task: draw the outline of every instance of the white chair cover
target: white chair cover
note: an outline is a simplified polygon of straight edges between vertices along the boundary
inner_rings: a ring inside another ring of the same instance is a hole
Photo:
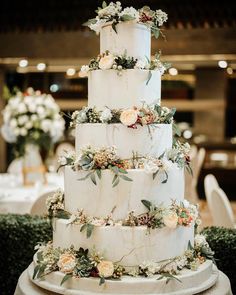
[[[235,228],[235,221],[233,211],[228,198],[225,193],[222,189],[218,187],[219,188],[214,188],[211,194],[210,199],[211,208],[210,208],[213,219],[213,222],[215,226],[221,226],[229,228]]]
[[[53,191],[52,191],[43,194],[36,199],[32,206],[30,213],[32,215],[46,215],[47,212],[46,203],[47,198],[55,192]]]
[[[209,174],[205,176],[204,181],[204,186],[205,194],[207,202],[210,212],[212,212],[211,195],[213,190],[217,188],[219,188],[219,184],[217,180],[213,174]]]

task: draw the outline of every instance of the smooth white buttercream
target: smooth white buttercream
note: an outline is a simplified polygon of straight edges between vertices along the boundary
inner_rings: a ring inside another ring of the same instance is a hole
[[[96,106],[99,110],[106,106],[112,109],[129,108],[135,106],[141,106],[145,101],[148,105],[153,103],[160,104],[161,92],[161,75],[159,70],[152,71],[152,76],[147,85],[149,70],[130,69],[122,71],[121,75],[118,75],[118,70],[96,70],[89,72],[88,79],[88,105],[92,107]]]
[[[168,172],[168,183],[161,183],[161,182],[158,176],[153,180],[152,174],[148,174],[142,169],[129,170],[127,175],[134,181],[126,181],[121,179],[119,184],[113,188],[112,185],[112,181],[114,174],[109,170],[102,170],[102,175],[101,180],[97,179],[97,185],[94,185],[89,178],[85,180],[78,180],[86,175],[89,171],[73,171],[68,165],[65,169],[65,209],[71,213],[83,208],[88,215],[96,217],[105,217],[116,207],[113,214],[114,219],[125,219],[128,212],[134,210],[138,214],[143,213],[145,209],[144,205],[141,202],[142,199],[146,199],[158,204],[162,204],[165,206],[171,205],[172,199],[180,200],[184,200],[184,178],[183,169],[175,167]]]
[[[126,52],[127,56],[129,56],[145,60],[146,59],[150,59],[151,49],[151,34],[150,30],[147,26],[135,23],[129,22],[124,22],[116,25],[117,34],[110,24],[106,24],[102,29],[100,33],[100,53],[104,53],[108,49],[112,54],[122,55]]]
[[[76,149],[77,155],[80,148],[86,145],[91,144],[91,146],[99,147],[104,146],[113,146],[113,145],[117,147],[118,155],[123,159],[132,158],[132,152],[136,152],[140,155],[147,156],[145,155],[153,156],[157,157],[167,150],[172,148],[172,124],[155,124],[147,126],[140,126],[136,129],[129,128],[121,124],[89,124],[78,124],[76,127],[75,141],[76,143]]]

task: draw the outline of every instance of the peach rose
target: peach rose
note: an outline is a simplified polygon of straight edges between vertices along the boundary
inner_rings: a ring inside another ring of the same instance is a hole
[[[114,272],[114,266],[112,262],[110,261],[104,261],[106,260],[102,261],[97,265],[98,273],[99,271],[99,276],[102,277],[107,278],[112,276]]]
[[[130,126],[136,123],[138,118],[138,114],[137,110],[131,109],[127,110],[125,110],[121,113],[120,118],[121,123],[127,126]]]
[[[65,254],[61,254],[59,260],[57,264],[59,268],[60,271],[64,273],[71,273],[74,269],[76,265],[76,259],[74,255],[69,253],[63,253]]]
[[[175,229],[177,226],[178,220],[178,216],[177,214],[173,212],[174,213],[170,213],[163,216],[163,221],[165,225],[166,226],[172,229]]]
[[[114,56],[111,54],[107,54],[109,55],[106,55],[100,59],[99,64],[99,68],[103,70],[111,69],[114,62]]]

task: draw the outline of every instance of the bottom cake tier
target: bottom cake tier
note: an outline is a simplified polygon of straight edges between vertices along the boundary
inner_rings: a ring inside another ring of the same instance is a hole
[[[98,295],[103,294],[118,295],[122,294],[131,295],[143,294],[150,295],[154,294],[159,295],[167,294],[172,295],[188,295],[197,294],[206,290],[213,286],[216,282],[218,277],[218,271],[215,265],[210,261],[208,260],[200,265],[198,269],[195,271],[184,269],[178,276],[178,280],[171,280],[167,283],[166,278],[159,279],[160,276],[144,277],[137,277],[123,276],[121,280],[107,280],[105,284],[99,285],[99,278],[70,278],[61,286],[61,282],[65,274],[59,271],[53,272],[43,277],[43,279],[36,279],[31,281],[42,288],[59,294],[82,295]],[[29,276],[32,280],[35,263],[32,263],[28,269]]]
[[[81,247],[87,249],[95,248],[99,253],[103,253],[109,261],[119,261],[119,264],[126,267],[136,266],[146,261],[153,261],[158,262],[162,260],[170,259],[183,254],[188,247],[189,243],[194,244],[194,224],[186,227],[180,226],[174,229],[166,227],[155,229],[149,229],[145,226],[135,226],[137,227],[114,225],[116,226],[95,226],[93,231],[89,239],[86,235],[86,232],[81,232],[81,225],[69,224],[67,220],[57,219],[54,224],[53,241],[53,247],[68,248],[72,245],[77,249]]]

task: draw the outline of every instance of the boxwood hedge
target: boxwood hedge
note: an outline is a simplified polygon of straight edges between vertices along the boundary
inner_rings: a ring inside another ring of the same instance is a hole
[[[0,215],[0,286],[0,295],[13,295],[17,282],[19,276],[28,266],[31,262],[34,254],[34,247],[38,242],[47,241],[52,239],[52,232],[51,225],[45,219],[38,217],[32,217],[28,215],[14,215],[9,214],[5,215]]]

